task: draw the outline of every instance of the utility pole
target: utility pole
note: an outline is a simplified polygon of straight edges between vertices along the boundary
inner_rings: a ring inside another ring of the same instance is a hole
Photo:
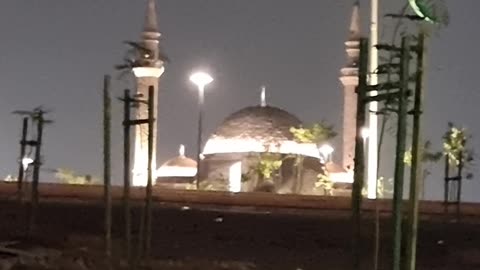
[[[366,104],[372,102],[378,102],[382,101],[388,104],[393,102],[397,102],[398,108],[391,110],[397,113],[398,117],[397,130],[397,137],[395,161],[393,212],[394,235],[393,246],[393,270],[400,270],[400,265],[402,226],[402,211],[404,172],[404,160],[406,144],[407,104],[407,100],[409,81],[409,66],[410,54],[409,39],[405,36],[402,40],[402,47],[400,48],[391,45],[379,44],[378,48],[389,51],[400,52],[400,64],[389,63],[379,66],[379,73],[389,73],[400,66],[400,81],[394,82],[387,81],[387,82],[374,85],[368,85],[365,87],[367,92],[376,91],[377,95],[367,95],[361,102]],[[359,183],[363,178],[363,171],[355,171],[353,188],[352,192],[353,212],[354,217],[358,215],[360,208],[359,204],[361,196],[361,190],[363,183]],[[355,166],[361,166],[358,161],[362,159],[362,153],[356,150],[355,157]],[[356,147],[360,149],[363,142],[357,138]],[[357,113],[361,113],[365,106],[359,103],[359,109]],[[359,74],[359,87],[363,82],[361,76],[363,75],[361,71]],[[358,223],[354,219],[353,223]],[[360,66],[363,66],[361,61]]]
[[[103,135],[103,152],[104,174],[104,193],[105,215],[104,225],[105,233],[105,255],[109,260],[111,256],[111,241],[112,219],[112,209],[111,186],[111,152],[110,148],[111,140],[111,108],[110,85],[111,78],[107,74],[104,78],[103,99],[103,128],[104,126]]]
[[[26,151],[26,147],[28,144],[27,140],[28,128],[28,117],[24,117],[22,121],[22,135],[20,143],[19,169],[18,171],[17,190],[17,195],[18,201],[20,204],[23,200],[23,190],[24,174],[26,169],[25,167],[24,160]]]
[[[150,86],[148,90],[148,177],[146,190],[145,219],[145,246],[144,248],[146,257],[149,258],[151,245],[152,225],[152,184],[153,172],[152,168],[153,156],[153,139],[155,118],[154,117],[154,106],[155,102],[154,97],[154,87]]]
[[[400,82],[398,96],[398,111],[397,134],[394,180],[393,211],[393,222],[394,226],[393,231],[393,261],[392,270],[401,270],[401,256],[402,224],[403,215],[402,212],[403,194],[404,174],[404,161],[406,146],[407,105],[407,94],[409,82],[410,44],[408,37],[403,37],[402,41],[400,61]]]
[[[125,251],[129,267],[133,266],[132,265],[131,235],[131,216],[130,193],[131,174],[130,165],[130,126],[131,106],[132,100],[130,96],[130,92],[127,88],[124,92],[123,103],[124,101],[124,118],[123,122],[124,132],[124,175],[123,204],[124,215],[125,245]]]
[[[33,173],[32,186],[31,201],[29,215],[29,234],[33,234],[35,229],[37,213],[38,209],[39,197],[38,188],[39,184],[40,168],[42,163],[41,160],[41,149],[43,137],[43,130],[44,124],[48,123],[51,121],[44,119],[45,110],[40,109],[36,109],[33,113],[34,120],[36,120],[37,124],[37,136],[36,140],[33,144],[35,145],[35,155],[33,165]]]
[[[361,194],[364,183],[364,168],[365,164],[364,155],[364,147],[363,138],[361,132],[365,124],[366,116],[366,104],[365,100],[366,96],[367,88],[368,58],[368,43],[366,39],[362,38],[360,41],[360,50],[359,73],[358,75],[359,81],[357,88],[357,105],[356,128],[356,139],[354,165],[354,180],[352,190],[352,216],[353,232],[354,232],[352,249],[353,253],[353,269],[360,269],[360,265],[361,221],[361,208],[362,194]]]
[[[421,146],[422,136],[421,137],[422,128],[421,117],[423,113],[423,105],[424,87],[423,80],[425,63],[424,61],[425,35],[420,33],[416,47],[417,63],[415,83],[414,108],[412,112],[413,116],[412,149],[412,157],[410,175],[409,215],[408,222],[406,258],[405,270],[415,270],[416,266],[416,254],[419,211],[419,194],[421,185],[421,181],[423,181],[423,174],[422,163],[423,151]]]
[[[148,98],[147,100],[130,97],[129,90],[125,90],[123,98],[120,100],[124,102],[124,119],[123,123],[124,129],[124,196],[125,232],[126,252],[129,257],[129,267],[135,267],[141,258],[149,255],[151,246],[152,210],[153,171],[153,157],[154,135],[155,120],[154,113],[155,95],[153,86],[149,86],[148,91]],[[148,147],[147,182],[145,198],[145,206],[141,208],[140,227],[138,241],[137,259],[134,264],[131,253],[131,240],[130,185],[130,126],[148,124]],[[146,104],[148,107],[148,118],[144,119],[130,119],[130,110],[132,106],[140,106]]]
[[[22,138],[20,142],[21,146],[20,154],[19,175],[19,180],[17,184],[18,192],[18,199],[20,203],[23,199],[23,187],[25,168],[24,169],[25,147],[30,146],[35,147],[35,154],[33,162],[33,170],[32,189],[27,211],[27,228],[28,234],[33,234],[35,225],[39,198],[38,190],[41,161],[41,150],[43,135],[43,131],[44,125],[52,122],[51,120],[47,120],[43,117],[47,112],[40,107],[38,107],[31,111],[22,110],[13,112],[14,114],[25,115],[31,118],[33,123],[36,123],[37,131],[37,136],[36,140],[27,140],[28,132],[28,117],[23,117]]]

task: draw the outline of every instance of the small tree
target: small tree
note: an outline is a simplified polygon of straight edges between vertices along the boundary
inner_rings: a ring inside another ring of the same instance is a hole
[[[298,143],[313,143],[318,146],[323,143],[333,138],[338,134],[334,131],[334,127],[324,121],[314,124],[310,127],[305,128],[303,127],[296,128],[291,126],[290,131],[294,135],[294,140]]]
[[[281,167],[283,162],[281,158],[278,154],[272,154],[266,153],[268,154],[262,154],[258,162],[254,168],[255,171],[260,177],[263,181],[271,179],[278,174],[279,170]]]
[[[465,169],[470,170],[473,165],[474,159],[474,154],[473,149],[469,147],[468,142],[470,141],[471,137],[467,132],[465,128],[460,128],[456,127],[453,123],[448,123],[448,131],[444,134],[443,139],[443,148],[444,154],[448,159],[449,164],[455,166],[459,166],[461,160]],[[467,174],[467,179],[473,178],[473,174],[471,172]]]
[[[319,122],[321,123],[316,123],[307,128],[301,127],[298,128],[292,127],[289,129],[297,143],[313,143],[318,147],[322,144],[335,137],[338,134],[334,131],[334,127],[324,121]],[[296,176],[296,183],[294,192],[298,192],[302,190],[303,184],[303,166],[304,156],[298,154],[295,156]],[[326,175],[318,177],[320,182],[322,182],[317,185],[321,186],[325,186]]]
[[[328,195],[329,196],[333,195],[332,191],[333,189],[333,182],[330,177],[327,171],[323,172],[325,173],[321,173],[317,175],[317,181],[315,184],[315,188],[319,188],[323,190],[324,195]]]
[[[423,146],[423,149],[421,150],[422,156],[422,163],[426,164],[430,164],[430,165],[437,162],[442,158],[443,154],[441,151],[433,151],[431,148],[431,143],[430,141],[426,141]],[[422,197],[424,197],[425,187],[425,182],[427,177],[431,174],[430,169],[431,168],[425,167],[424,166],[421,180],[422,182],[421,184],[422,188],[421,193],[422,191]],[[412,158],[412,153],[410,148],[405,154],[404,161],[407,166],[411,166]]]
[[[100,184],[100,180],[89,175],[80,175],[76,174],[73,170],[60,168],[56,170],[55,177],[61,182],[67,184],[88,185],[96,184]]]

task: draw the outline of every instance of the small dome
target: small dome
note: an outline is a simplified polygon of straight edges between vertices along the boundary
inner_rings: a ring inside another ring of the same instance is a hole
[[[179,152],[179,156],[178,156],[167,161],[157,170],[157,177],[192,177],[196,175],[197,169],[197,162],[194,160],[185,156],[184,153],[184,146],[181,144]]]
[[[290,131],[290,127],[299,127],[302,123],[297,117],[284,110],[270,106],[252,106],[240,110],[230,115],[223,122],[209,138],[204,148],[203,155],[223,153],[269,152],[291,154],[302,154],[308,156],[318,157],[318,150],[314,145],[306,144],[299,144],[294,141],[293,135]]]

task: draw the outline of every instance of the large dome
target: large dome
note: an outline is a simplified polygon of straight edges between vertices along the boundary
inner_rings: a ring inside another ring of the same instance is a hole
[[[251,106],[240,110],[228,116],[210,137],[205,145],[203,155],[226,153],[266,152],[292,154],[302,154],[308,156],[318,157],[318,151],[314,145],[308,144],[299,144],[294,141],[290,128],[301,126],[302,122],[295,116],[284,110],[270,106]]]

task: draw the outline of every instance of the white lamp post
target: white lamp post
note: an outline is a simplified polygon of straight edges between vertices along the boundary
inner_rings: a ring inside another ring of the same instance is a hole
[[[331,155],[334,151],[334,148],[331,146],[327,144],[325,144],[319,147],[319,151],[321,154],[325,162],[331,161]]]
[[[200,175],[200,159],[202,139],[202,128],[204,97],[204,92],[205,86],[211,83],[213,79],[208,73],[200,72],[196,72],[189,77],[190,81],[196,85],[198,89],[198,106],[199,112],[198,116],[197,151],[196,159],[197,163],[197,175],[196,184],[197,190],[199,189]]]
[[[368,190],[367,198],[374,199],[376,198],[377,172],[378,158],[378,118],[377,114],[378,108],[378,102],[370,102],[368,106],[369,116],[369,130],[367,162],[367,185],[374,188]],[[369,71],[370,75],[369,78],[369,85],[374,85],[378,84],[378,77],[375,71],[378,69],[378,51],[376,47],[378,43],[378,28],[379,0],[371,0],[370,37],[370,45],[369,52],[370,60]],[[369,96],[377,96],[377,91],[371,91]]]

